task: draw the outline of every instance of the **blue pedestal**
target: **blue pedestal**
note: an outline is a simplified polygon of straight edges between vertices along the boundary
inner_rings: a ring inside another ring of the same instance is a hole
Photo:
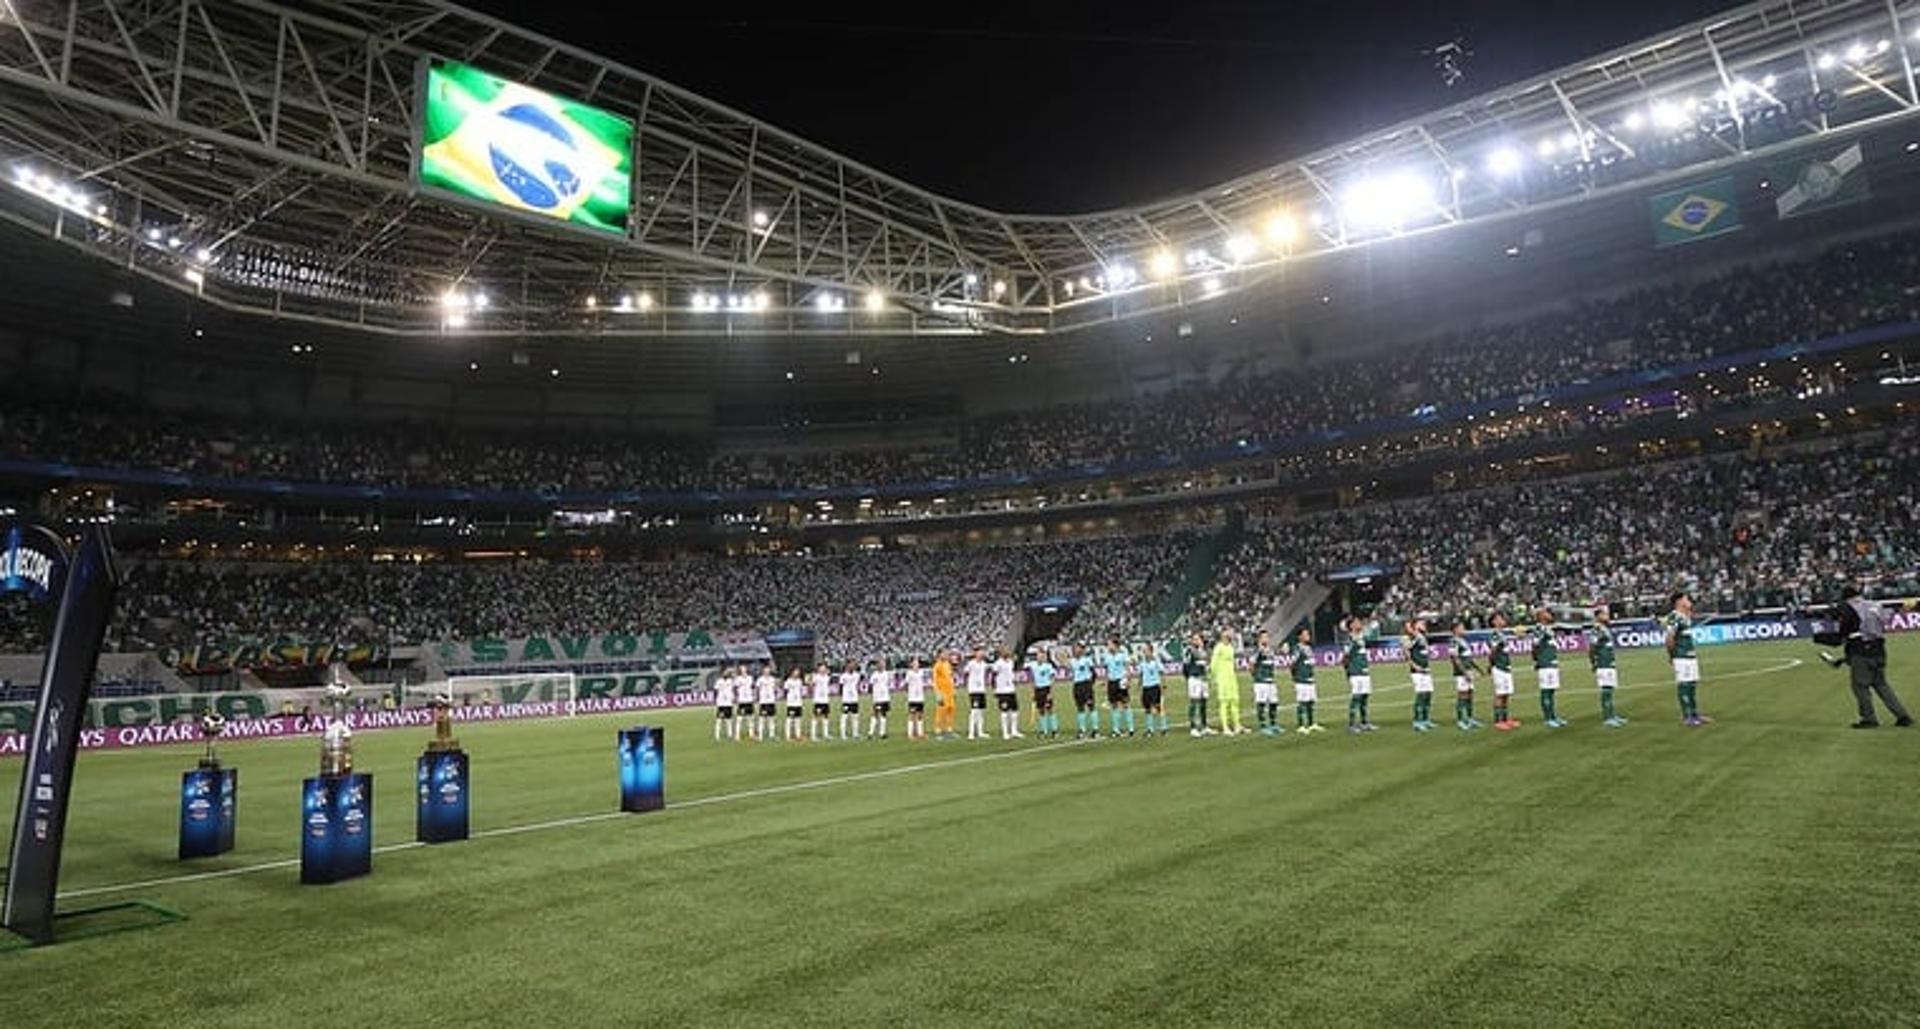
[[[464,840],[469,837],[469,758],[462,750],[428,751],[418,760],[417,773],[416,837],[420,842],[437,843]]]
[[[216,765],[205,765],[183,773],[178,857],[182,860],[220,855],[233,849],[237,798],[237,770]]]
[[[373,786],[371,775],[358,773],[339,776],[323,776],[306,779],[303,785],[301,871],[301,882],[310,884],[334,882],[367,874],[371,871]]]
[[[618,732],[617,749],[622,811],[639,812],[661,810],[664,806],[664,731],[662,727],[639,726]]]

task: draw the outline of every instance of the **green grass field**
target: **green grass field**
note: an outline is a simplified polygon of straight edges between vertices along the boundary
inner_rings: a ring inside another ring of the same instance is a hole
[[[410,783],[426,731],[362,734],[356,756],[377,786],[375,874],[326,888],[297,885],[298,783],[317,763],[313,740],[226,747],[242,778],[239,847],[224,859],[185,866],[173,859],[178,777],[196,756],[189,747],[86,755],[79,766],[63,884],[69,906],[143,897],[189,913],[188,922],[0,954],[5,1026],[367,1026],[1300,1024],[1919,1025],[1920,730],[1855,731],[1842,675],[1819,666],[1810,647],[1779,644],[1706,649],[1705,730],[1680,728],[1658,654],[1631,651],[1624,666],[1626,730],[1601,728],[1584,665],[1572,665],[1561,705],[1573,727],[1545,730],[1523,672],[1519,733],[1410,733],[1404,670],[1378,669],[1377,735],[1034,744],[905,743],[891,743],[714,746],[704,710],[668,715],[668,812],[614,816],[614,718],[466,726],[460,734],[475,763],[474,840],[435,848],[413,846]],[[1920,703],[1920,640],[1897,641],[1894,684]],[[10,818],[20,761],[0,762],[0,813]],[[1324,721],[1340,721],[1344,680],[1324,674]]]

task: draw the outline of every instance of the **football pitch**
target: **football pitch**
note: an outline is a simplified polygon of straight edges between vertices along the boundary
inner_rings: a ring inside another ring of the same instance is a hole
[[[435,847],[413,845],[412,767],[429,731],[362,733],[356,766],[376,776],[373,876],[322,888],[298,886],[299,780],[315,770],[318,741],[261,741],[222,748],[241,778],[238,847],[220,860],[175,861],[179,777],[196,748],[90,753],[80,759],[62,883],[66,908],[143,898],[187,913],[187,921],[0,955],[0,998],[7,1026],[1062,1025],[1920,1025],[1920,729],[1856,732],[1843,674],[1823,667],[1808,644],[1751,644],[1703,649],[1705,729],[1680,727],[1661,654],[1634,650],[1623,655],[1622,730],[1602,728],[1584,661],[1569,664],[1561,706],[1571,728],[1542,728],[1529,671],[1520,672],[1519,732],[1457,732],[1443,680],[1433,734],[1411,733],[1404,665],[1376,668],[1375,735],[1344,734],[1344,678],[1321,673],[1323,735],[1079,742],[907,743],[897,709],[891,742],[714,745],[708,711],[461,726],[474,769],[472,841]],[[667,812],[618,816],[613,730],[648,719],[667,725]],[[1920,705],[1920,640],[1895,640],[1893,684]],[[10,825],[20,761],[0,761],[0,813]]]

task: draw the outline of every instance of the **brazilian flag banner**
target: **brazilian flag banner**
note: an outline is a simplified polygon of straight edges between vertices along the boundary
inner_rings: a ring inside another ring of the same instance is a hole
[[[1683,188],[1654,195],[1648,199],[1656,245],[1661,247],[1692,242],[1734,231],[1741,227],[1741,215],[1731,177],[1723,177],[1692,184]]]
[[[624,234],[627,230],[633,162],[633,122],[614,113],[507,80],[465,64],[436,62],[427,65],[417,161],[420,186],[457,198],[491,204],[601,232]]]

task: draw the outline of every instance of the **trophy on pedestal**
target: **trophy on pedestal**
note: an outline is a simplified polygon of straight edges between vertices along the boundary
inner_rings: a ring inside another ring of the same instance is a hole
[[[344,666],[336,664],[330,670],[323,697],[328,711],[322,731],[320,774],[303,782],[301,877],[302,883],[329,883],[370,873],[372,849],[372,775],[353,772],[351,718],[347,705],[352,691]]]
[[[208,712],[199,717],[198,726],[205,743],[205,751],[195,768],[183,773],[178,854],[181,859],[219,855],[234,847],[235,808],[237,801],[237,770],[222,767],[215,744],[227,727],[226,718],[215,712]]]
[[[347,703],[352,688],[342,680],[340,667],[336,665],[330,672],[332,677],[325,689],[325,703],[328,710],[322,736],[320,774],[324,777],[336,777],[350,774],[352,770],[352,731],[347,712]]]
[[[207,712],[200,717],[198,725],[205,743],[205,752],[199,763],[199,768],[216,770],[221,767],[217,752],[217,740],[226,730],[226,719],[216,712]]]
[[[435,733],[417,764],[416,838],[421,842],[436,843],[464,840],[469,837],[469,759],[452,734],[453,697],[445,692],[435,695],[431,703],[434,714]]]

